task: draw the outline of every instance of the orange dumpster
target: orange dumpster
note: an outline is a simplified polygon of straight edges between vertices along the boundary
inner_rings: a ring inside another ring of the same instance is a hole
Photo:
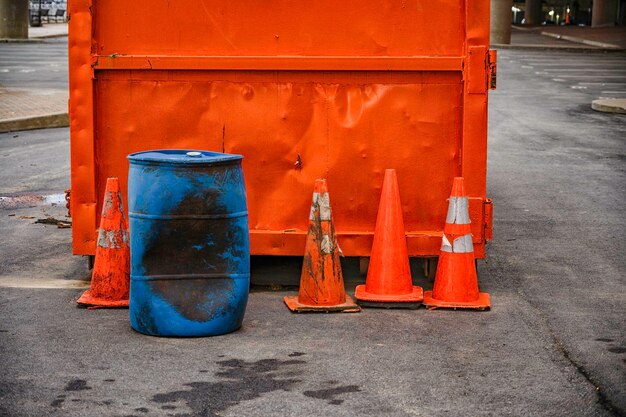
[[[489,51],[489,0],[394,0],[293,2],[288,0],[260,1],[195,0],[158,2],[147,0],[69,1],[70,120],[71,144],[71,211],[73,219],[73,253],[95,254],[97,231],[107,177],[118,177],[123,191],[127,188],[128,163],[125,155],[150,149],[179,148],[242,154],[248,197],[252,255],[303,255],[310,209],[310,192],[316,178],[326,178],[333,193],[333,213],[338,242],[345,256],[369,256],[385,169],[395,169],[397,173],[409,256],[438,257],[453,177],[464,176],[476,258],[484,258],[486,241],[491,238],[491,201],[486,198],[487,91],[495,86],[495,51]]]

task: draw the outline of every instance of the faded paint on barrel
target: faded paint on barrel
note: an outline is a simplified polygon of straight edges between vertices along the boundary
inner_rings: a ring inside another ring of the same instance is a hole
[[[131,263],[130,316],[131,326],[141,333],[163,336],[203,336],[224,334],[238,329],[242,323],[249,291],[249,237],[246,195],[241,164],[242,156],[203,151],[173,150],[156,150],[129,155],[129,203]]]

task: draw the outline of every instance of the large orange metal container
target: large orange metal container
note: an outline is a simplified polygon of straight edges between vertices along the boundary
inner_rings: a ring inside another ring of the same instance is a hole
[[[70,0],[69,32],[73,245],[74,254],[93,254],[106,177],[117,176],[125,190],[128,170],[127,154],[150,149],[189,148],[242,154],[248,195],[252,254],[303,255],[312,188],[316,178],[327,178],[340,247],[346,256],[369,256],[385,168],[397,169],[410,256],[438,256],[452,178],[460,175],[466,179],[476,256],[483,257],[485,242],[491,238],[491,203],[486,197],[487,93],[495,75],[495,53],[489,51],[489,0],[318,0],[311,2],[287,0],[205,0],[160,1],[146,0]]]

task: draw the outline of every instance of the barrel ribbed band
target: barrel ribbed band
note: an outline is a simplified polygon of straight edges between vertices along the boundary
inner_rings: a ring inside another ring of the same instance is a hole
[[[250,273],[241,274],[241,273],[236,274],[234,273],[229,274],[227,273],[214,273],[212,274],[178,274],[156,275],[131,275],[131,280],[136,281],[148,281],[171,280],[183,280],[206,279],[245,279],[250,277]]]
[[[444,233],[442,238],[442,242],[441,251],[445,252],[454,253],[469,253],[473,252],[472,234],[467,234],[454,239],[452,243],[450,241]]]
[[[461,197],[449,197],[449,204],[446,221],[447,224],[470,224],[469,212],[468,208],[469,204],[469,200],[467,196]]]
[[[229,219],[247,216],[249,212],[245,211],[238,212],[217,214],[169,214],[171,215],[161,214],[157,215],[153,214],[148,214],[132,212],[128,213],[130,218],[134,218],[154,220],[198,220],[225,219]]]

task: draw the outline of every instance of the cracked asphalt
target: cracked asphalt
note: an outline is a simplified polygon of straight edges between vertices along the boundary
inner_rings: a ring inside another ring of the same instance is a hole
[[[589,82],[584,72],[568,71],[564,81],[554,81],[551,70],[597,66],[599,62],[621,69],[624,56],[508,50],[499,52],[498,90],[490,93],[489,195],[494,201],[494,238],[486,262],[479,262],[480,289],[491,294],[493,309],[488,312],[366,309],[360,314],[294,315],[281,303],[286,291],[253,291],[242,329],[228,336],[194,339],[153,338],[131,331],[126,310],[84,310],[74,304],[83,289],[69,287],[88,277],[84,259],[71,256],[70,230],[34,222],[47,216],[66,220],[64,205],[25,204],[0,208],[0,415],[15,416],[269,416],[459,416],[623,416],[626,412],[626,232],[624,216],[626,177],[624,168],[626,117],[593,112],[589,104],[611,80]],[[69,186],[69,145],[67,128],[0,134],[0,196],[58,194]],[[354,268],[347,270],[351,290],[362,278]],[[253,271],[253,280],[267,282],[269,269]],[[416,273],[415,282],[429,290],[433,283]]]

